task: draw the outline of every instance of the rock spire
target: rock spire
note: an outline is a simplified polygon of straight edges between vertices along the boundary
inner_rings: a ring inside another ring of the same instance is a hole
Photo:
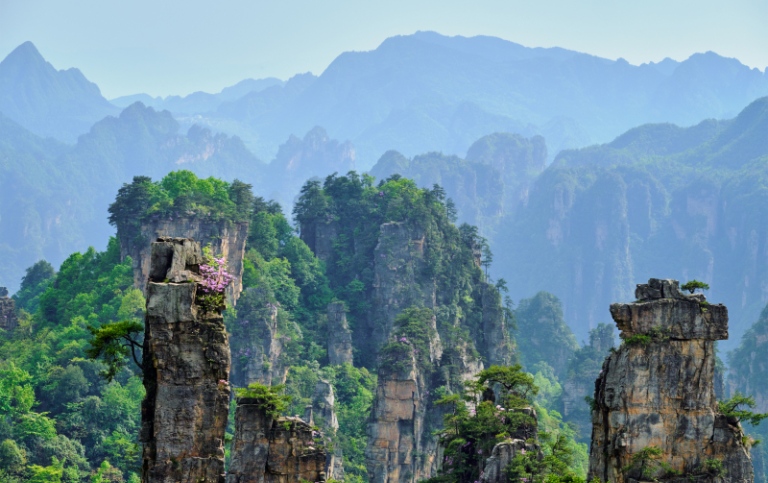
[[[676,280],[650,279],[648,283],[637,286],[635,303],[611,305],[610,312],[620,331],[623,342],[620,348],[609,355],[596,382],[588,480],[596,477],[605,482],[620,483],[642,481],[688,481],[728,483],[751,483],[753,479],[752,463],[738,422],[718,413],[714,387],[715,369],[715,341],[728,338],[728,314],[726,306],[709,304],[701,294],[687,295],[681,293]]]
[[[218,313],[205,312],[198,306],[200,273],[199,266],[203,261],[200,244],[191,239],[162,237],[152,244],[147,289],[147,303],[143,360],[146,395],[142,405],[142,419],[141,440],[144,444],[142,462],[142,483],[190,482],[224,482],[224,439],[229,406],[230,392],[229,382],[230,354],[227,335],[222,316]]]

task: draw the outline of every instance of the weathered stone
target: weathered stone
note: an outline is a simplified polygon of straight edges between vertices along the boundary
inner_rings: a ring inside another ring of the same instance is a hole
[[[611,305],[611,313],[625,339],[635,335],[648,335],[650,340],[625,343],[607,358],[595,387],[595,409],[592,414],[593,424],[589,471],[589,477],[619,483],[642,479],[639,465],[632,463],[632,456],[645,448],[656,447],[661,450],[660,461],[682,476],[678,478],[658,465],[651,477],[682,482],[693,476],[697,481],[751,483],[753,479],[751,460],[742,440],[743,433],[737,423],[731,424],[717,410],[714,387],[715,365],[714,340],[727,337],[727,311],[724,306],[702,304],[703,298],[686,296],[679,292],[676,281],[651,279],[649,284],[638,287],[640,303]],[[707,473],[704,462],[714,459],[722,461],[726,476],[716,477]]]
[[[379,349],[390,339],[396,316],[405,309],[414,306],[432,308],[436,307],[436,284],[434,280],[420,276],[426,266],[424,255],[425,235],[423,231],[411,229],[408,224],[399,222],[381,224],[378,243],[374,251],[374,281],[373,306],[368,324],[370,331],[368,343],[360,355],[375,358]]]
[[[315,440],[322,438],[306,422],[298,418],[272,418],[259,405],[259,401],[249,398],[238,398],[235,416],[235,434],[231,449],[232,460],[226,478],[226,483],[290,483],[302,481],[316,482],[325,481],[326,453],[324,449],[320,448]]]
[[[345,363],[353,364],[353,356],[352,335],[347,323],[345,306],[343,302],[333,302],[328,305],[327,311],[328,343],[328,356],[330,365],[341,365]]]
[[[508,439],[494,446],[491,456],[486,460],[484,470],[480,480],[484,483],[505,483],[509,480],[506,471],[507,466],[510,464],[517,454],[528,452],[540,452],[539,446],[535,444],[529,443],[521,439]]]
[[[312,405],[309,406],[312,410],[314,424],[320,428],[326,440],[325,444],[326,448],[333,448],[332,451],[327,451],[326,476],[328,479],[343,480],[344,473],[343,466],[343,454],[339,445],[333,445],[331,438],[335,439],[339,425],[335,409],[335,397],[333,386],[327,381],[321,379],[317,382],[312,399]],[[310,422],[305,413],[304,420]]]
[[[5,330],[13,330],[17,325],[17,318],[15,308],[15,303],[13,299],[8,297],[8,290],[4,287],[0,287],[0,329]]]
[[[234,306],[242,291],[243,262],[248,231],[248,223],[233,223],[226,221],[211,221],[201,217],[190,216],[173,219],[156,218],[142,225],[139,236],[133,237],[118,230],[117,236],[121,246],[121,260],[130,255],[133,261],[134,285],[146,293],[147,282],[150,277],[155,281],[162,281],[168,278],[170,282],[172,277],[160,277],[158,273],[151,273],[152,259],[152,248],[149,242],[160,237],[167,238],[182,237],[199,242],[199,247],[210,245],[214,253],[226,259],[228,271],[235,278],[226,291],[227,300]],[[180,282],[189,275],[182,271],[170,273]],[[163,253],[168,256],[167,250]]]
[[[142,481],[146,483],[188,481],[224,482],[224,438],[227,421],[230,390],[228,381],[230,356],[227,335],[222,318],[219,314],[201,313],[196,305],[197,283],[172,283],[150,281],[147,288],[147,304],[143,360],[146,395],[142,405],[142,426],[140,438],[143,444]],[[195,263],[200,250],[199,245],[189,240],[173,240],[161,239],[157,243],[153,265],[149,273],[178,275],[187,272],[191,281],[200,276]]]
[[[478,344],[478,348],[483,356],[488,365],[506,365],[510,364],[512,355],[511,342],[505,322],[505,317],[501,300],[501,296],[498,290],[490,284],[483,282],[482,293],[482,304],[483,314],[482,318],[483,326],[483,340]]]
[[[238,307],[238,316],[232,331],[231,347],[232,351],[232,383],[238,387],[246,387],[250,384],[256,382],[267,385],[282,384],[286,379],[288,367],[284,362],[282,356],[287,337],[278,334],[278,304],[269,301],[266,290],[262,288],[249,288],[244,292]]]

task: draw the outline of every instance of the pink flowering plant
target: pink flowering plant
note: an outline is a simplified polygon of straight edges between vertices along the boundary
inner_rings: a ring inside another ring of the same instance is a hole
[[[211,313],[219,313],[226,308],[226,302],[225,291],[228,285],[233,281],[234,277],[227,270],[227,265],[224,257],[217,257],[212,254],[211,248],[208,246],[203,249],[204,263],[199,266],[202,279],[198,284],[199,292],[197,298],[197,304],[204,312]]]

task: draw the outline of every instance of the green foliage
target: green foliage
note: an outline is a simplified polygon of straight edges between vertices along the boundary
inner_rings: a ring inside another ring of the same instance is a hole
[[[586,447],[575,443],[573,430],[563,423],[559,413],[537,406],[538,420],[533,417],[533,405],[531,399],[538,391],[532,375],[522,372],[520,365],[512,366],[493,366],[479,373],[475,379],[467,383],[466,394],[446,394],[436,401],[437,405],[444,407],[444,429],[438,432],[444,451],[444,457],[439,475],[426,481],[434,483],[478,481],[485,461],[489,457],[494,446],[507,439],[518,439],[526,441],[526,449],[521,451],[507,469],[511,481],[584,481],[580,475],[586,468]],[[507,407],[495,403],[494,387],[501,390],[499,398]]]
[[[743,421],[753,426],[759,425],[762,420],[768,417],[768,413],[756,413],[749,410],[755,407],[756,404],[753,397],[749,397],[736,393],[733,397],[727,400],[718,402],[718,411],[722,414],[739,422]]]
[[[561,302],[556,296],[546,292],[539,292],[534,297],[520,301],[514,315],[517,326],[515,336],[521,355],[521,359],[525,367],[532,371],[534,366],[541,362],[545,362],[553,368],[558,378],[564,378],[569,360],[578,348],[577,340],[565,322]]]
[[[141,352],[136,352],[142,350],[142,342],[139,337],[143,334],[144,324],[134,320],[125,320],[118,322],[104,324],[100,328],[92,327],[88,328],[93,337],[89,342],[90,347],[85,351],[87,356],[93,359],[102,359],[108,368],[101,374],[109,381],[113,380],[125,365],[126,359],[129,354],[140,371],[142,370]]]
[[[623,468],[623,472],[645,479],[654,478],[662,467],[662,462],[660,459],[662,452],[660,448],[656,446],[648,446],[631,455],[630,464]]]
[[[130,184],[126,183],[119,189],[115,200],[109,207],[109,222],[118,228],[118,232],[131,240],[139,237],[141,224],[154,216],[169,218],[184,216],[204,217],[213,221],[225,220],[237,222],[250,219],[254,199],[249,185],[237,180],[230,184],[213,177],[202,179],[186,169],[169,173],[160,182],[152,182],[151,178],[144,176],[136,176]]]
[[[247,388],[237,388],[235,391],[236,396],[240,399],[246,398],[255,400],[256,404],[269,416],[275,418],[288,409],[291,399],[290,395],[281,394],[285,387],[281,385],[273,386],[268,386],[258,383],[250,383]]]
[[[113,238],[104,253],[92,249],[72,255],[52,278],[43,263],[30,268],[24,289],[28,294],[40,293],[36,311],[24,316],[21,327],[0,344],[0,453],[22,465],[5,471],[9,478],[19,478],[23,481],[87,481],[91,473],[95,474],[103,461],[108,460],[123,480],[138,471],[139,460],[137,435],[140,424],[140,404],[145,392],[141,380],[132,373],[135,366],[126,364],[129,357],[128,346],[119,347],[120,336],[142,331],[144,299],[140,292],[132,287],[133,279],[130,259],[120,262],[118,245]],[[95,342],[114,365],[112,382],[107,382],[100,375],[110,369],[107,364],[88,358],[87,350],[95,348],[90,342]],[[36,295],[26,299],[28,308],[33,308]]]
[[[301,229],[302,237],[311,248],[317,249],[318,242],[330,245],[326,261],[326,273],[331,291],[349,308],[348,317],[356,344],[356,360],[366,367],[375,367],[379,349],[370,335],[380,323],[371,311],[375,266],[401,267],[417,281],[412,290],[418,290],[420,284],[434,286],[438,297],[434,311],[437,327],[445,347],[460,346],[472,338],[482,339],[483,300],[496,296],[501,305],[498,289],[488,283],[481,267],[484,241],[475,228],[468,225],[455,226],[448,212],[444,190],[438,186],[428,189],[419,189],[413,181],[394,175],[376,184],[371,176],[350,172],[346,176],[330,175],[323,182],[311,181],[304,185],[301,196],[292,212]],[[415,239],[423,237],[419,250],[423,255],[423,263],[410,262],[410,255],[391,252],[388,243],[394,241],[382,236],[382,224],[395,223],[396,232]],[[388,346],[383,349],[396,352],[402,348]],[[511,341],[506,338],[499,343],[511,347]],[[485,259],[490,260],[490,253],[486,249]],[[333,242],[322,241],[326,237]]]
[[[54,276],[55,272],[51,264],[44,260],[40,260],[30,267],[26,269],[26,274],[22,279],[19,291],[13,297],[18,308],[23,309],[31,313],[35,312],[39,304],[39,297],[43,293]]]
[[[707,290],[711,288],[707,283],[703,282],[694,279],[687,282],[680,287],[682,290],[686,290],[693,294],[697,289],[702,290]]]
[[[646,346],[650,344],[653,339],[650,335],[644,334],[633,334],[623,339],[623,341],[626,345],[631,346],[637,345],[638,346]]]

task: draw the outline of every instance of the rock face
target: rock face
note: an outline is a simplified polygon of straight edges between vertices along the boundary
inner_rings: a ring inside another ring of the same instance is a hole
[[[320,428],[325,438],[325,447],[330,449],[331,445],[330,435],[334,437],[339,427],[338,419],[335,410],[335,397],[333,386],[327,381],[321,379],[317,382],[312,399],[313,421],[305,417],[305,421],[312,422]],[[327,451],[326,472],[327,479],[343,480],[344,476],[343,463],[343,454],[339,445],[335,445],[332,450]]]
[[[230,390],[228,381],[230,360],[227,332],[220,314],[204,313],[197,305],[199,271],[202,255],[199,243],[188,239],[164,237],[152,244],[148,273],[146,322],[143,357],[145,396],[142,406],[141,440],[144,445],[142,460],[142,482],[224,482],[224,438],[228,414]]]
[[[17,325],[17,320],[15,310],[15,304],[13,299],[8,296],[8,290],[4,287],[0,287],[0,329],[7,330],[13,330]]]
[[[522,439],[510,439],[494,445],[491,456],[486,460],[484,470],[480,480],[484,483],[505,483],[509,480],[506,473],[506,469],[517,454],[528,452],[540,452],[539,445],[528,443]]]
[[[232,373],[231,378],[234,385],[238,387],[246,387],[250,384],[256,382],[267,385],[280,384],[284,383],[286,379],[288,368],[283,362],[282,355],[285,341],[283,336],[279,336],[278,323],[278,308],[276,304],[269,302],[265,290],[258,288],[248,288],[242,295],[238,309],[238,316],[232,331]]]
[[[151,247],[149,242],[159,237],[185,237],[199,241],[201,248],[210,244],[214,254],[221,255],[226,259],[228,270],[233,276],[233,281],[227,289],[227,300],[234,305],[242,292],[243,262],[248,231],[248,223],[234,223],[226,221],[212,222],[203,218],[188,217],[173,219],[155,219],[142,225],[139,237],[132,238],[118,230],[118,237],[121,249],[121,260],[130,255],[133,261],[134,285],[146,293],[147,282],[151,261]]]
[[[305,480],[311,482],[325,481],[326,452],[314,441],[317,436],[308,423],[295,417],[273,419],[260,406],[258,400],[250,398],[238,398],[235,416],[235,434],[231,449],[232,460],[226,478],[226,483],[291,483]]]
[[[329,364],[334,365],[341,365],[345,363],[353,364],[353,356],[352,335],[347,322],[345,308],[343,302],[333,302],[328,305],[327,313],[328,335],[328,352]]]
[[[595,409],[592,414],[593,426],[588,477],[618,483],[646,480],[653,478],[683,482],[692,477],[697,481],[740,482],[753,482],[752,462],[742,440],[743,434],[738,422],[718,413],[714,389],[715,365],[714,341],[728,338],[728,315],[726,306],[706,304],[703,295],[687,296],[679,292],[678,281],[651,279],[648,284],[638,285],[635,303],[611,305],[611,314],[625,342],[605,360],[602,371],[595,384]],[[651,446],[659,449],[658,463],[631,458]],[[707,471],[707,460],[720,460],[725,471],[724,476],[716,476]]]
[[[430,477],[434,471],[436,463],[437,443],[425,430],[427,403],[428,399],[426,382],[410,348],[397,360],[379,369],[379,378],[373,406],[366,457],[369,480],[373,483],[409,483]]]
[[[416,306],[434,308],[436,304],[436,285],[433,280],[426,280],[419,276],[425,266],[424,253],[425,233],[409,229],[406,223],[398,222],[381,224],[378,243],[374,251],[374,291],[372,299],[374,307],[369,324],[371,331],[369,342],[372,346],[369,354],[376,354],[389,338],[393,328],[395,317],[407,307]]]

